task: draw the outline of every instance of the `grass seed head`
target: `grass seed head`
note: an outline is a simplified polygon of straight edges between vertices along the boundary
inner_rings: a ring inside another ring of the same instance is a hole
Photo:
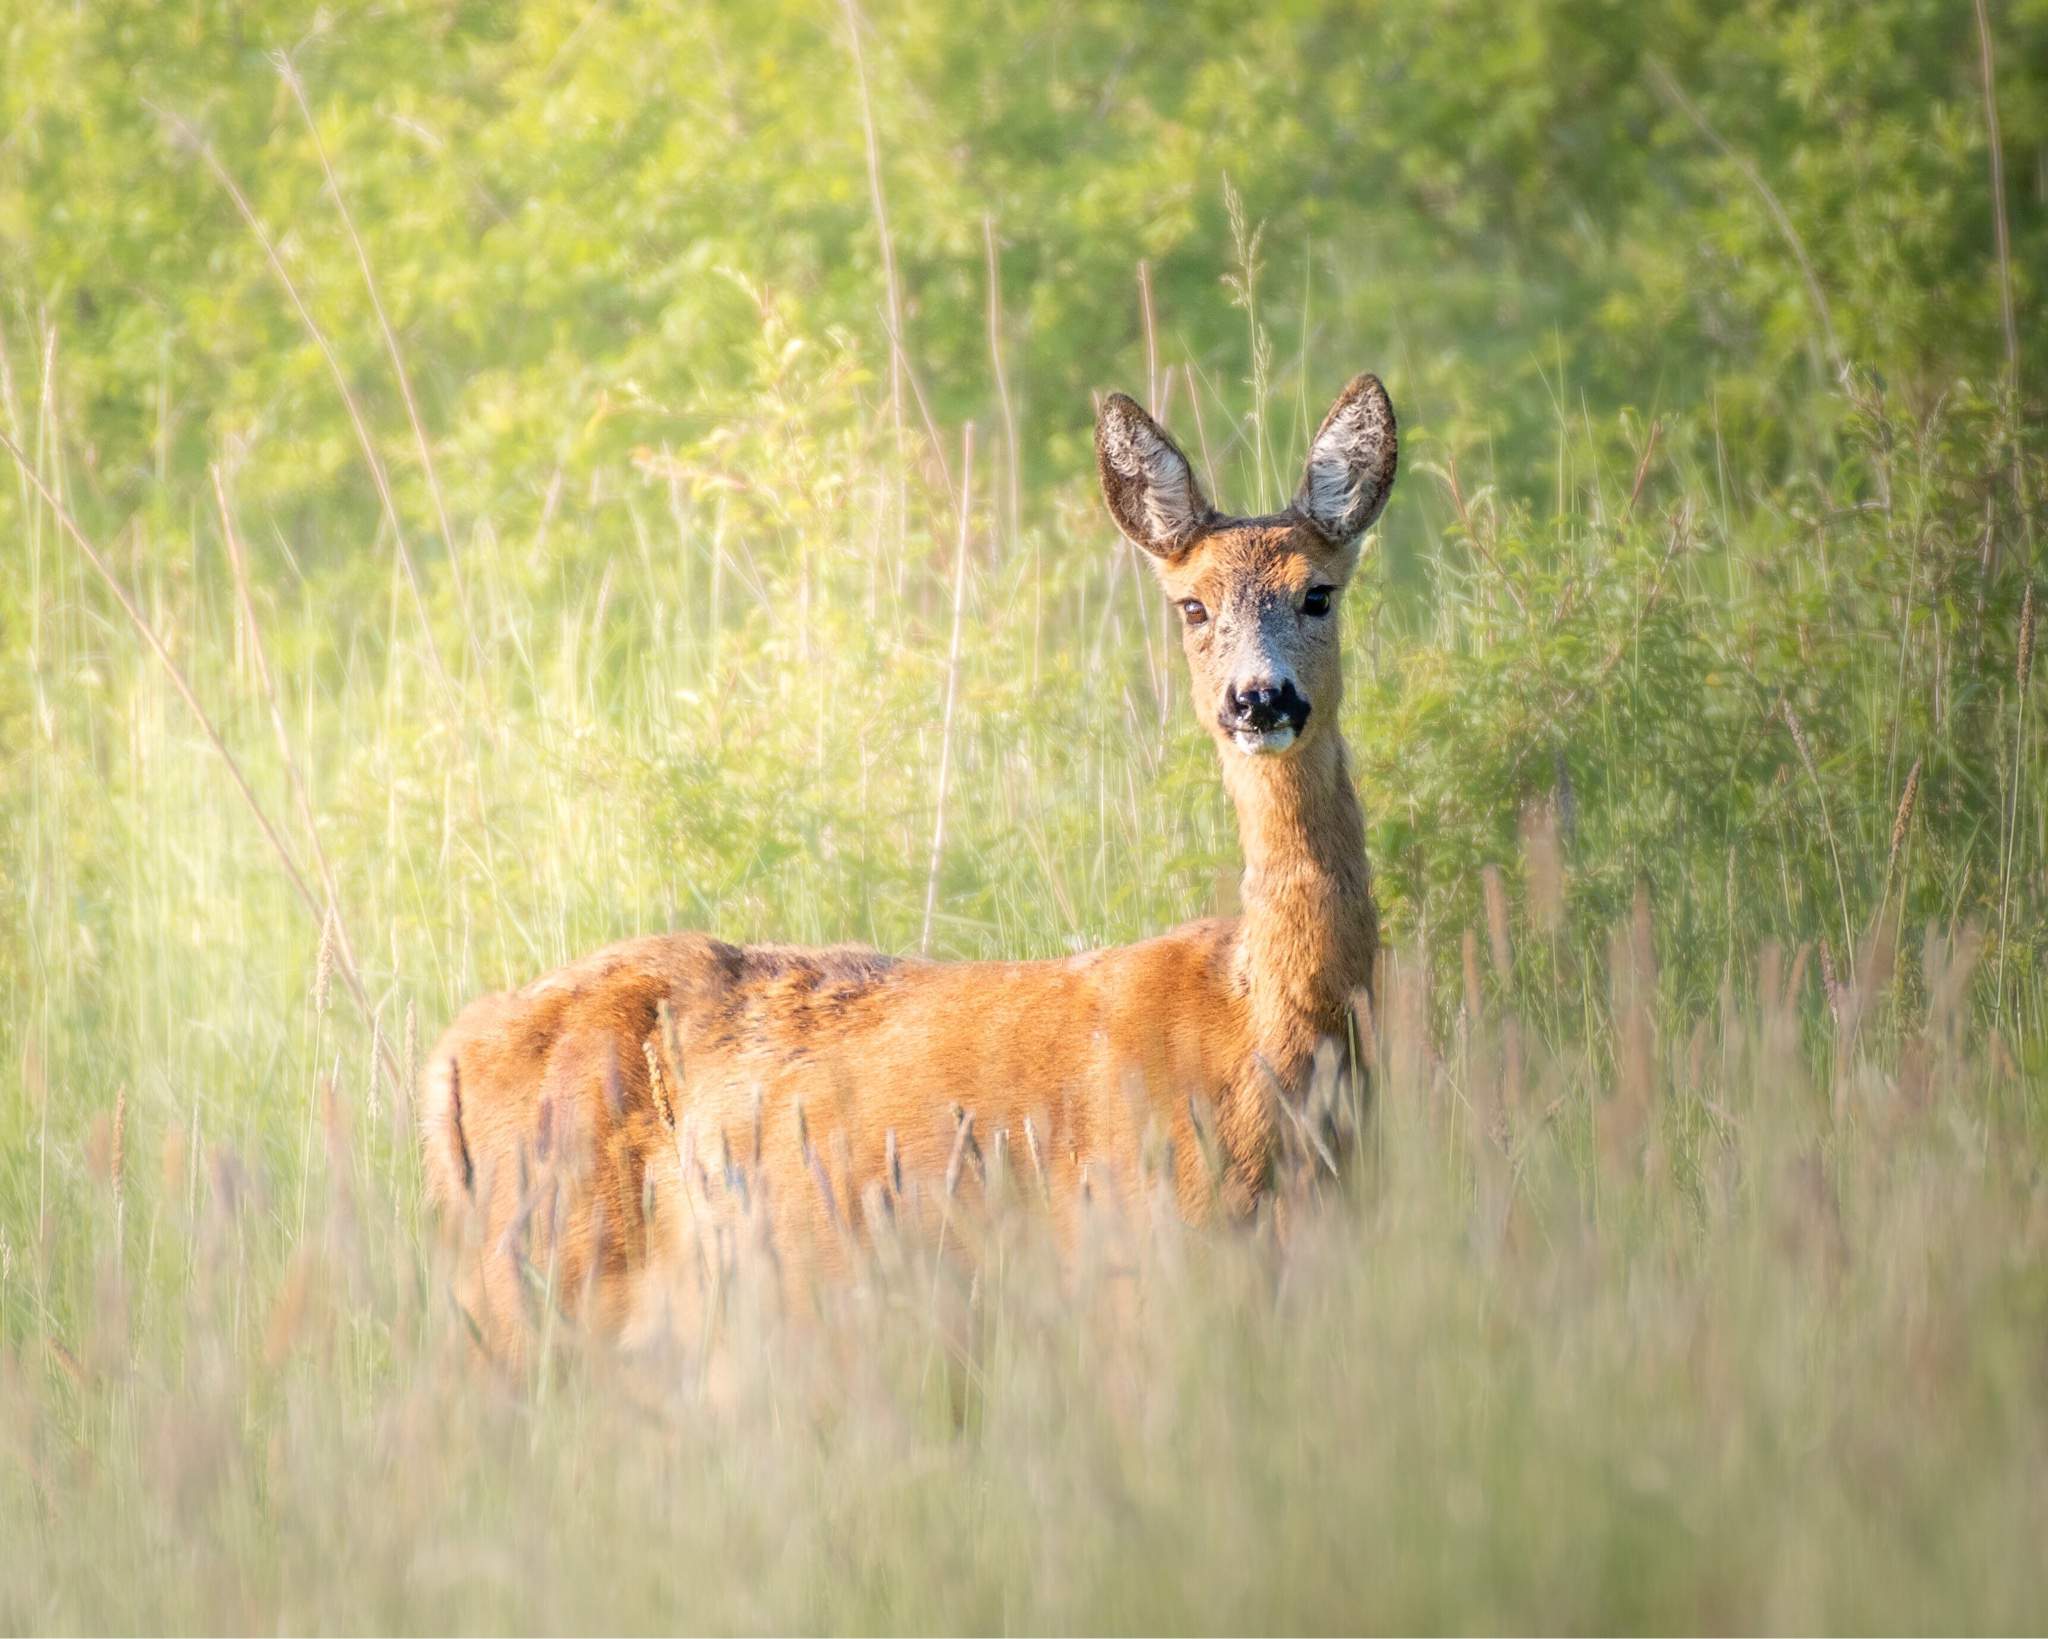
[[[1892,881],[1903,844],[1910,828],[1918,792],[1922,768],[1922,759],[1916,758],[1909,771],[1895,816],[1890,838],[1885,878],[1888,885]]]
[[[1508,908],[1503,875],[1498,865],[1488,864],[1481,871],[1492,965],[1496,978],[1503,987],[1508,983],[1512,967],[1512,947],[1510,938]]]
[[[1788,697],[1780,701],[1780,715],[1788,731],[1803,766],[1811,778],[1818,784],[1820,777],[1808,737],[1798,714]]]
[[[329,1008],[335,956],[335,919],[331,905],[323,918],[316,960],[315,999],[316,1013],[324,1017]]]
[[[373,1119],[381,1118],[384,1109],[379,1087],[379,1066],[384,1053],[384,1041],[381,1028],[381,1013],[372,1017],[372,1030],[370,1048],[366,1061],[366,1082],[364,1092],[364,1107]]]
[[[1564,870],[1555,805],[1541,801],[1524,808],[1520,821],[1529,910],[1536,927],[1546,935],[1554,935],[1562,927],[1564,911]]]
[[[2019,622],[2016,665],[2015,675],[2019,692],[2023,695],[2030,681],[2035,630],[2035,595],[2034,586],[2031,579],[2025,588]]]
[[[125,1204],[125,1174],[127,1114],[127,1092],[124,1084],[117,1093],[112,1129],[109,1162],[109,1176],[117,1209]]]

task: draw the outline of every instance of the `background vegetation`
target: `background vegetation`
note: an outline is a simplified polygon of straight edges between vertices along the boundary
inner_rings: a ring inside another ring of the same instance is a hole
[[[0,5],[0,373],[0,757],[0,1163],[0,1626],[58,1628],[2042,1627],[2048,1404],[2048,733],[2035,666],[2048,162],[2048,9],[2037,1],[1716,6],[1429,0],[1397,6],[1014,4],[40,5]],[[1264,1233],[1195,1242],[1118,1217],[1062,1277],[1029,1213],[995,1211],[979,1280],[905,1248],[798,1333],[736,1309],[716,1391],[690,1348],[659,1379],[575,1347],[514,1386],[477,1373],[437,1280],[408,1130],[408,1070],[464,997],[650,928],[1027,956],[1131,938],[1229,901],[1236,840],[1157,597],[1094,499],[1090,394],[1123,386],[1164,409],[1228,505],[1277,505],[1321,407],[1355,368],[1380,371],[1403,417],[1404,473],[1347,612],[1353,738],[1394,959],[1379,1002],[1377,1114],[1349,1180],[1282,1250]]]

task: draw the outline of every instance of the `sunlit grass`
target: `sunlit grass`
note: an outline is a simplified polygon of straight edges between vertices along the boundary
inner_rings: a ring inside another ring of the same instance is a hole
[[[2044,1617],[2042,1080],[2043,714],[2023,715],[2016,576],[1960,597],[1976,537],[1914,521],[1958,517],[1969,454],[1923,449],[1918,489],[1818,563],[1778,561],[1773,505],[1719,511],[1691,458],[1569,446],[1583,480],[1556,518],[1466,487],[1419,427],[1396,499],[1436,531],[1418,585],[1369,567],[1349,605],[1349,702],[1395,953],[1374,1022],[1375,1116],[1347,1170],[1252,1230],[1189,1238],[1133,1202],[1064,1266],[1028,1211],[998,1215],[971,1267],[907,1245],[792,1324],[748,1290],[713,1346],[625,1362],[575,1335],[515,1383],[480,1365],[449,1302],[422,1203],[405,1071],[463,1000],[625,935],[682,925],[742,938],[920,943],[939,760],[958,517],[930,454],[902,471],[873,403],[802,410],[765,396],[744,452],[773,495],[738,499],[721,473],[610,471],[529,532],[476,527],[465,553],[476,662],[443,564],[427,556],[426,599],[446,687],[387,541],[311,567],[248,517],[249,618],[208,503],[181,534],[138,524],[100,543],[214,719],[314,892],[302,907],[212,746],[77,552],[25,490],[6,604],[7,881],[25,911],[0,937],[8,1042],[0,1115],[1,1623],[10,1629],[2038,1627]],[[1162,609],[1076,476],[1007,529],[993,477],[972,496],[951,782],[932,949],[944,956],[1048,955],[1138,937],[1230,902],[1236,840]],[[99,517],[58,435],[36,471]],[[1855,493],[1863,444],[1807,487]],[[1908,544],[1918,580],[1867,591]]]

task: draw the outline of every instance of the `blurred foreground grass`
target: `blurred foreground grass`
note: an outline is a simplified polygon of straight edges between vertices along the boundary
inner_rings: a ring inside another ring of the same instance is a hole
[[[731,90],[730,129],[774,208],[684,250],[571,183],[614,149],[664,153],[589,113],[646,54],[649,21],[526,30],[478,42],[402,9],[337,34],[323,195],[309,122],[255,48],[166,29],[156,71],[175,110],[221,73],[210,128],[310,293],[309,322],[277,286],[260,245],[186,141],[162,144],[112,75],[127,43],[53,14],[11,36],[71,66],[11,94],[111,119],[10,153],[1,204],[69,225],[7,263],[1,419],[49,492],[64,498],[212,716],[308,893],[302,903],[219,755],[25,476],[0,484],[0,1625],[8,1629],[2038,1628],[2048,1621],[2048,719],[2035,658],[2040,417],[1999,347],[1988,243],[1948,82],[1871,48],[1860,21],[1775,43],[1928,136],[1885,185],[1913,197],[1836,186],[1859,151],[1818,108],[1829,139],[1780,182],[1835,290],[1824,347],[1787,251],[1738,166],[1682,226],[1652,233],[1669,182],[1611,134],[1617,259],[1539,214],[1446,228],[1431,172],[1328,258],[1259,234],[1227,165],[1271,200],[1321,197],[1298,132],[1268,149],[1148,148],[1143,186],[1077,138],[1024,213],[1009,297],[948,237],[970,193],[908,127],[971,125],[971,154],[1045,155],[914,83],[925,55],[1065,40],[1051,21],[981,40],[878,22],[872,63],[928,381],[890,391],[857,112],[817,101],[835,146],[802,154],[806,97],[845,86],[844,41],[776,11],[789,80]],[[1379,368],[1405,418],[1403,479],[1347,609],[1348,730],[1393,946],[1375,1037],[1375,1115],[1350,1176],[1271,1233],[1188,1237],[1135,1204],[1061,1272],[1028,1211],[998,1212],[976,1277],[920,1247],[787,1326],[745,1291],[714,1356],[632,1363],[565,1348],[528,1382],[479,1371],[438,1277],[406,1109],[410,1068],[465,998],[607,941],[670,925],[738,939],[921,941],[941,760],[943,700],[957,691],[932,950],[1038,956],[1136,937],[1229,903],[1236,840],[1144,567],[1113,542],[1087,462],[1079,384],[1144,388],[1244,508],[1277,503],[1317,404],[1355,367]],[[1153,129],[1170,66],[1121,91],[1113,25],[1087,10],[1047,105],[1055,130]],[[1445,165],[1473,76],[1571,83],[1563,67],[1403,58],[1404,137]],[[425,431],[416,440],[334,203],[350,197],[404,327]],[[1101,187],[1178,200],[1198,221],[1113,240]],[[1679,291],[1703,315],[1671,389],[1644,302]],[[982,325],[991,295],[1041,395],[1014,403]],[[1476,148],[1457,188],[1513,192],[1514,132]],[[1641,370],[1575,330],[1569,355],[1544,312],[1613,316]],[[1489,232],[1555,273],[1502,298]],[[1088,266],[1151,249],[1126,303],[1085,285]],[[467,133],[434,180],[405,181],[436,121]],[[1752,41],[1698,70],[1739,113]],[[178,180],[171,196],[106,181],[143,148]],[[345,384],[392,493],[387,510],[333,390]],[[1683,117],[1653,153],[1719,154]],[[509,158],[561,143],[545,187]],[[2022,82],[2008,128],[2032,131],[2037,88]],[[1561,62],[1591,49],[1558,7]],[[683,266],[685,294],[628,275]]]

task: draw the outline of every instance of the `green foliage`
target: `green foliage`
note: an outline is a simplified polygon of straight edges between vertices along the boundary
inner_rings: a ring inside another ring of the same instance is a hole
[[[911,343],[941,421],[991,420],[981,222],[992,218],[1004,262],[1011,372],[1033,478],[1067,479],[1084,438],[1086,393],[1128,379],[1141,354],[1133,266],[1149,260],[1166,352],[1241,409],[1242,328],[1217,293],[1230,250],[1222,177],[1263,222],[1280,417],[1296,431],[1351,358],[1374,360],[1415,425],[1486,450],[1512,490],[1546,489],[1559,424],[1610,403],[1688,409],[1711,397],[1739,491],[1828,445],[1832,364],[1795,256],[1809,257],[1843,354],[1923,405],[1962,375],[1995,380],[2001,349],[1976,45],[1968,12],[1914,2],[1841,13],[1449,1],[1401,8],[1006,5],[993,14],[893,5],[868,17],[868,68]],[[578,479],[639,444],[692,446],[719,425],[722,393],[746,390],[758,292],[790,306],[802,334],[876,331],[880,270],[844,19],[815,4],[573,11],[403,4],[339,22],[286,6],[25,8],[12,20],[0,215],[14,322],[62,326],[69,399],[111,492],[131,503],[245,435],[269,448],[250,492],[341,552],[361,540],[375,511],[324,370],[229,201],[164,121],[189,119],[245,187],[361,389],[383,396],[383,350],[307,129],[268,54],[290,52],[449,451],[456,516],[526,524],[558,465]],[[2001,17],[2001,119],[2015,179],[2048,136],[2048,93],[2023,69],[2048,53],[2048,21],[2031,5]],[[2012,188],[2013,273],[2030,312],[2048,229],[2035,189]],[[1248,505],[1285,480],[1225,449]],[[1656,65],[1676,75],[1705,132],[1660,87]],[[1752,176],[1780,200],[1800,249],[1789,245]]]

